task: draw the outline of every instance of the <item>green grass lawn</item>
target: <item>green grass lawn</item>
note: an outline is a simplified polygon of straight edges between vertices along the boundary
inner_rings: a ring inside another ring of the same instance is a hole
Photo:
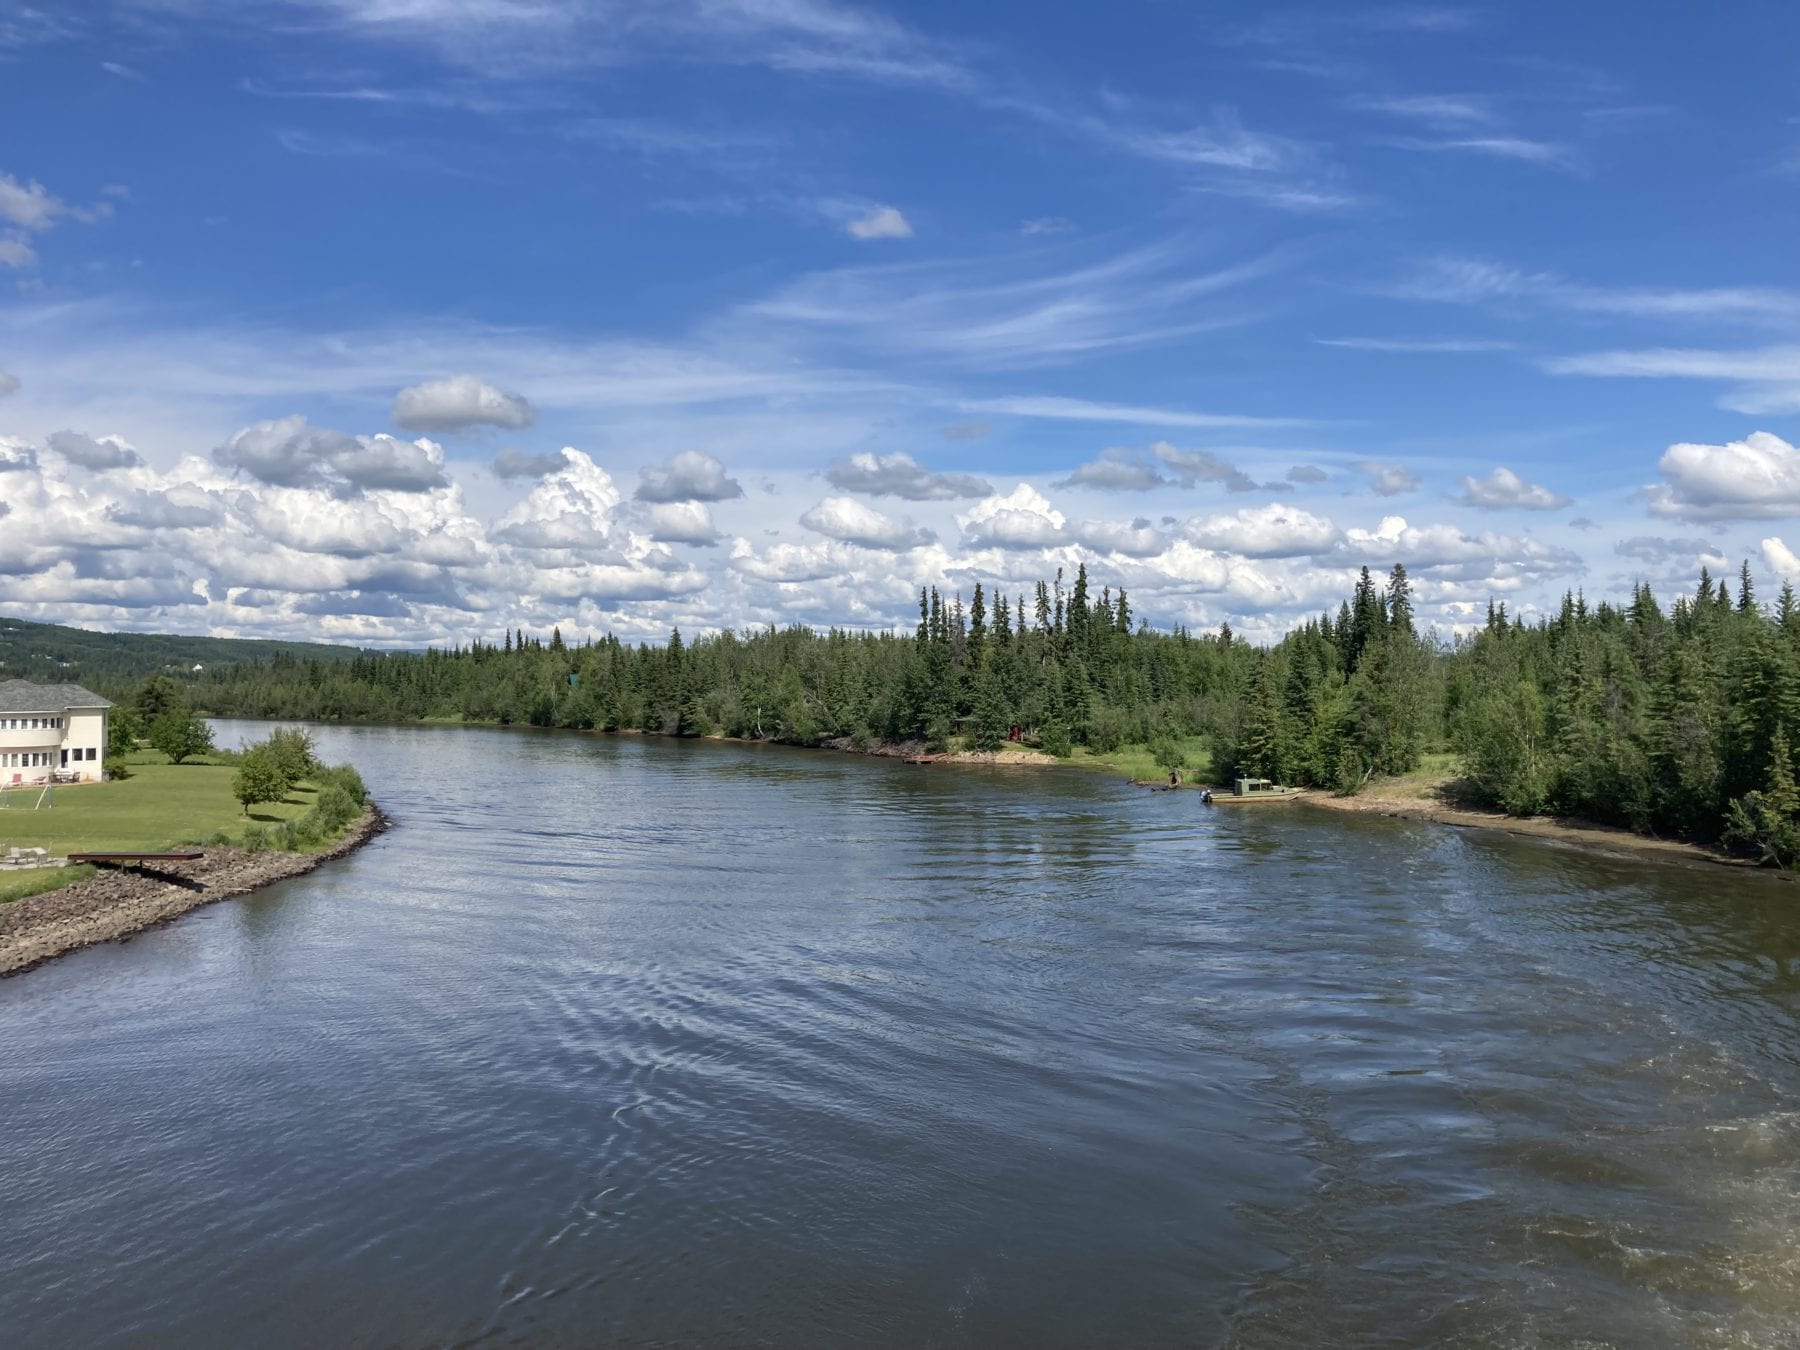
[[[1146,745],[1127,745],[1108,753],[1096,753],[1083,746],[1075,747],[1069,762],[1078,766],[1114,773],[1135,780],[1167,779],[1169,770],[1156,762],[1152,748]],[[1210,783],[1212,759],[1209,741],[1204,737],[1175,738],[1188,766],[1181,771],[1184,783]]]
[[[35,789],[14,789],[6,795],[6,809],[0,809],[0,852],[11,846],[47,848],[54,856],[76,851],[118,851],[135,848],[160,848],[206,839],[220,831],[237,838],[246,826],[300,817],[312,806],[317,791],[310,783],[297,786],[282,803],[259,804],[247,819],[231,790],[234,769],[230,764],[199,762],[172,765],[156,752],[141,752],[129,758],[131,776],[123,781],[55,787],[47,808],[32,810],[38,795]]]

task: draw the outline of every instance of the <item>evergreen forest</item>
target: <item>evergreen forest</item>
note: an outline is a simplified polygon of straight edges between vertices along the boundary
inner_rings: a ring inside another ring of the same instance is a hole
[[[1703,572],[1694,591],[1665,604],[1641,584],[1625,606],[1566,596],[1557,615],[1529,624],[1493,605],[1482,628],[1448,643],[1417,629],[1405,568],[1378,579],[1364,569],[1352,597],[1263,649],[1230,633],[1158,632],[1136,619],[1125,591],[1094,593],[1084,566],[1066,587],[1061,573],[1029,595],[990,594],[978,584],[967,602],[924,589],[913,633],[771,628],[636,645],[509,632],[503,641],[404,653],[358,652],[328,660],[286,651],[194,672],[180,681],[187,703],[214,714],[325,720],[456,721],[764,739],[798,745],[900,743],[993,750],[1014,734],[1056,755],[1206,737],[1218,780],[1242,774],[1351,794],[1382,778],[1416,771],[1429,750],[1456,755],[1463,798],[1520,815],[1548,812],[1737,850],[1777,867],[1800,863],[1800,798],[1791,757],[1800,733],[1800,606],[1787,586],[1772,606],[1759,603],[1747,563],[1734,587]]]

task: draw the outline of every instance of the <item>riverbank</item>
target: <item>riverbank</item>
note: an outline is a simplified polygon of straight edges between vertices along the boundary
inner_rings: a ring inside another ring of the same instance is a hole
[[[276,882],[308,873],[328,861],[345,856],[390,827],[387,817],[371,803],[338,841],[317,852],[295,853],[266,851],[252,852],[228,846],[205,847],[199,860],[127,869],[107,869],[62,887],[0,905],[0,976],[15,974],[81,947],[127,937],[215,901],[244,895]]]
[[[1496,830],[1512,834],[1548,839],[1594,851],[1632,859],[1736,867],[1755,867],[1752,861],[1694,844],[1651,837],[1620,828],[1567,818],[1546,816],[1516,817],[1494,810],[1458,804],[1439,796],[1387,791],[1379,785],[1353,797],[1336,796],[1325,790],[1311,791],[1296,799],[1295,805],[1345,813],[1383,816],[1462,828]],[[1449,786],[1448,780],[1436,785],[1440,790]]]

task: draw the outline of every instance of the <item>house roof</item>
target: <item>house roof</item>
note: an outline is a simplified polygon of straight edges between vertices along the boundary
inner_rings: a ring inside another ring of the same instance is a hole
[[[0,713],[53,713],[71,709],[112,708],[112,703],[82,686],[67,683],[44,685],[14,679],[0,682]]]

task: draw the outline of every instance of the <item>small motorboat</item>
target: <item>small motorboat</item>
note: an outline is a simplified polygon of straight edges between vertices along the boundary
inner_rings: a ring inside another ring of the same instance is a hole
[[[1279,785],[1266,778],[1240,778],[1235,781],[1232,791],[1215,793],[1210,788],[1204,791],[1202,801],[1206,804],[1246,804],[1254,802],[1276,802],[1289,801],[1304,794],[1304,789]]]

